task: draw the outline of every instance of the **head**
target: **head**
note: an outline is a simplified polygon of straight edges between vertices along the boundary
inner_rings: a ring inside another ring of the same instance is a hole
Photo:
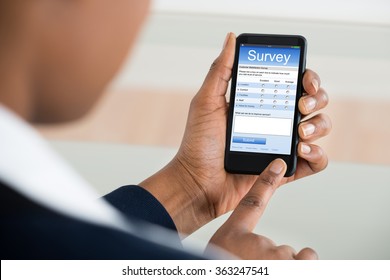
[[[1,0],[0,5],[0,102],[6,105],[29,121],[41,123],[69,121],[78,118],[87,112],[98,99],[108,83],[116,73],[136,38],[138,32],[147,13],[149,1],[141,0],[28,0]]]

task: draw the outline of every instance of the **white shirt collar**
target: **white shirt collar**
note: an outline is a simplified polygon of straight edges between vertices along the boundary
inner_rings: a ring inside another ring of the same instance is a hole
[[[0,180],[32,200],[64,214],[80,219],[121,229],[128,229],[128,225],[124,221],[122,215],[114,208],[103,200],[97,199],[98,195],[92,187],[82,178],[53,151],[45,140],[32,128],[17,116],[0,104]]]

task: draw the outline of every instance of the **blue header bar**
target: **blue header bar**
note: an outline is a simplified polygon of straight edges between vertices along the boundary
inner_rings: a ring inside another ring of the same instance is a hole
[[[240,45],[239,64],[246,64],[257,65],[270,66],[299,67],[300,48],[284,47],[274,47],[260,46]]]

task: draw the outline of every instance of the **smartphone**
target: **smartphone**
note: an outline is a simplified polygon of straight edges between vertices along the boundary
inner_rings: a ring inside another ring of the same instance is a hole
[[[297,129],[301,117],[298,108],[298,101],[302,94],[302,78],[305,70],[307,41],[303,36],[255,34],[242,34],[237,37],[234,64],[232,74],[231,89],[226,138],[225,159],[225,170],[231,173],[254,174],[260,174],[268,165],[272,161],[277,158],[283,159],[287,165],[286,177],[293,175],[296,169],[298,136]]]

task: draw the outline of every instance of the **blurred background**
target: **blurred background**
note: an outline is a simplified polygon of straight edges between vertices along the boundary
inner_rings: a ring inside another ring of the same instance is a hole
[[[332,134],[323,142],[332,160],[386,164],[390,164],[390,123],[390,2],[386,0],[339,1],[335,0],[317,1],[300,0],[296,1],[214,0],[183,1],[177,0],[155,0],[152,4],[150,16],[136,46],[117,77],[107,90],[106,96],[86,118],[58,129],[42,126],[41,131],[50,139],[66,139],[175,147],[179,146],[185,123],[189,102],[200,86],[212,62],[221,49],[226,33],[230,31],[240,34],[246,32],[260,33],[301,34],[308,39],[308,54],[307,67],[317,71],[322,79],[322,86],[328,91],[331,102],[326,112],[332,117],[334,126]]]
[[[390,0],[332,0],[322,1],[294,0],[265,1],[255,0],[156,0],[152,2],[150,15],[131,54],[99,103],[84,119],[58,127],[42,126],[38,128],[59,152],[89,181],[103,194],[121,185],[140,182],[168,162],[179,147],[185,124],[190,101],[200,86],[211,64],[220,51],[227,32],[252,33],[301,34],[308,40],[307,66],[320,74],[323,86],[330,96],[330,104],[325,111],[332,119],[334,128],[331,134],[320,142],[329,155],[330,165],[325,171],[280,189],[274,197],[256,231],[269,237],[279,244],[288,244],[298,249],[308,245],[315,248],[322,259],[390,259],[390,226],[388,215],[390,211],[390,147]],[[226,219],[224,215],[184,240],[186,246],[196,243],[201,250],[215,230]]]

